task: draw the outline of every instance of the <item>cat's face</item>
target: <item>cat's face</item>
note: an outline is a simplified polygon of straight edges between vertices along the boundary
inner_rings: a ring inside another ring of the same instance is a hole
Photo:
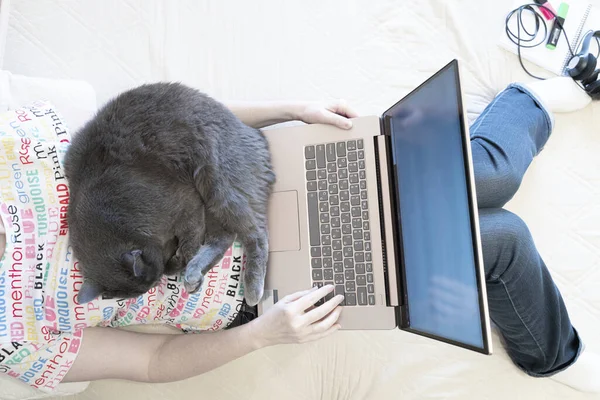
[[[105,298],[133,298],[142,295],[158,284],[164,272],[164,258],[162,249],[157,246],[136,247],[135,245],[123,246],[113,245],[102,248],[111,250],[100,250],[95,253],[87,252],[77,259],[84,278],[84,282],[78,294],[78,303],[83,304],[100,297]],[[78,252],[74,249],[76,257]]]

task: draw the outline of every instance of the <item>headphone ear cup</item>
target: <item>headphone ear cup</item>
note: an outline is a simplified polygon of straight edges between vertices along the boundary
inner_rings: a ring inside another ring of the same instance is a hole
[[[576,66],[568,70],[568,72],[571,77],[576,80],[584,80],[589,78],[595,70],[597,63],[596,58],[592,54],[588,54],[584,56],[580,56]]]
[[[592,74],[591,76],[583,80],[582,79],[582,84],[585,86],[589,85],[593,83],[598,80],[598,77],[600,73],[600,69],[596,69]]]
[[[585,86],[586,91],[592,98],[592,99],[596,100],[600,99],[600,80],[591,83]]]

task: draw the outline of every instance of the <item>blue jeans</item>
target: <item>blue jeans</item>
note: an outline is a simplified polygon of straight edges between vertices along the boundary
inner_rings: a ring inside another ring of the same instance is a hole
[[[553,119],[539,100],[523,86],[511,85],[492,101],[471,127],[471,142],[478,203],[480,215],[480,224],[486,280],[491,319],[501,332],[509,355],[516,365],[532,376],[550,376],[570,366],[579,355],[582,345],[578,335],[571,323],[563,300],[536,248],[526,224],[517,216],[502,208],[515,194],[530,163],[543,147],[552,131]]]

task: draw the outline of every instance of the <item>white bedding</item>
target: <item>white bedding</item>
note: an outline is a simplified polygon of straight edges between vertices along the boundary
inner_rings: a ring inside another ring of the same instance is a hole
[[[484,2],[476,0],[287,1],[217,2],[138,0],[116,1],[64,1],[12,0],[2,69],[22,75],[81,79],[92,84],[100,104],[119,91],[146,81],[179,80],[197,87],[220,99],[298,99],[345,98],[363,114],[380,113],[453,57],[461,58],[470,119],[474,118],[501,88],[513,80],[527,80],[515,57],[495,45],[511,0]],[[320,342],[302,346],[276,347],[259,351],[203,376],[174,384],[144,385],[117,381],[93,383],[78,399],[128,398],[177,399],[187,396],[224,399],[420,399],[424,398],[533,399],[592,399],[549,380],[529,378],[513,366],[495,335],[495,354],[489,358],[395,330],[384,332],[343,332]],[[566,300],[570,313],[590,350],[600,351],[600,105],[596,104],[572,115],[557,115],[554,136],[528,172],[522,188],[509,207],[528,222],[538,246]]]

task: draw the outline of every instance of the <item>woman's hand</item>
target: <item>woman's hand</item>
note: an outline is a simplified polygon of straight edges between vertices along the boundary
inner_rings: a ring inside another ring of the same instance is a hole
[[[299,109],[297,119],[308,124],[320,123],[333,125],[343,129],[350,129],[352,126],[352,121],[348,118],[354,118],[359,116],[352,108],[350,108],[344,100],[338,100],[327,103],[311,103],[303,104]]]
[[[334,290],[333,286],[329,285],[318,289],[315,288],[286,296],[269,309],[266,313],[249,323],[250,331],[259,348],[278,344],[303,343],[319,339],[329,335],[341,328],[337,323],[342,309],[339,305],[344,297],[340,295],[336,296],[318,307],[312,307],[315,303]]]

